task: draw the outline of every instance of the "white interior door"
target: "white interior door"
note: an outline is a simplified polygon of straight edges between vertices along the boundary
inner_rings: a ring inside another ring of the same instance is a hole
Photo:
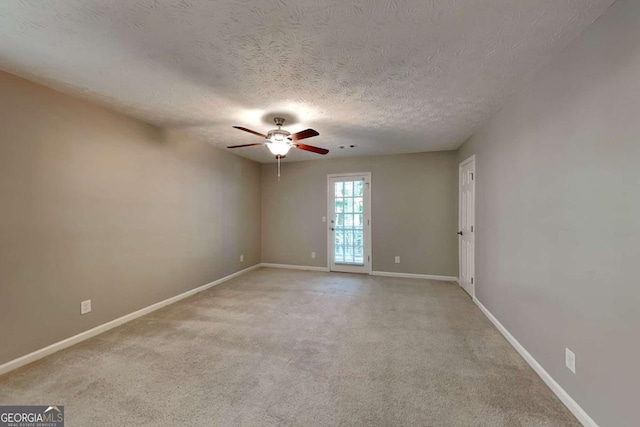
[[[331,271],[358,273],[370,273],[371,269],[370,242],[370,173],[361,173],[357,174],[328,175],[328,231],[329,267]]]
[[[459,276],[460,284],[465,291],[473,297],[475,294],[474,287],[475,265],[475,241],[474,237],[475,211],[475,156],[473,156],[459,164],[459,172]]]

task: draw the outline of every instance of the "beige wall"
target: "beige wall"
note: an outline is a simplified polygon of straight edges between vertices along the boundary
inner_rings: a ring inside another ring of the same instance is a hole
[[[372,172],[372,235],[373,271],[383,271],[452,276],[457,276],[457,152],[440,152],[283,163],[281,181],[277,180],[276,164],[262,165],[262,207],[263,211],[262,236],[262,262],[327,267],[327,224],[322,222],[322,216],[327,216],[327,174],[357,172]],[[393,260],[396,255],[401,257],[401,264],[395,264]],[[317,258],[311,259],[311,252],[316,252]]]
[[[640,280],[638,274],[640,244],[640,1],[619,0],[557,58],[524,90],[460,150],[460,160],[476,153],[477,181],[477,227],[476,288],[478,298],[571,396],[602,426],[638,426],[637,400],[640,374],[637,364],[640,354]],[[574,376],[564,365],[565,346],[575,352],[577,372]]]
[[[202,142],[192,141],[6,74],[0,74],[0,364],[116,318],[260,262],[260,166]],[[93,312],[83,316],[79,315],[80,300],[92,299]],[[245,263],[239,263],[239,254],[245,254]]]

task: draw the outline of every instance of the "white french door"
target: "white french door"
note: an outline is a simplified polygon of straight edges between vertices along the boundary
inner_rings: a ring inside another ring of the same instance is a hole
[[[328,233],[329,267],[331,271],[358,273],[370,273],[371,269],[370,242],[370,173],[328,175]]]
[[[474,282],[475,270],[475,236],[474,232],[475,216],[475,155],[459,164],[459,229],[458,233],[459,237],[459,279],[461,287],[473,298],[475,294],[475,286]]]

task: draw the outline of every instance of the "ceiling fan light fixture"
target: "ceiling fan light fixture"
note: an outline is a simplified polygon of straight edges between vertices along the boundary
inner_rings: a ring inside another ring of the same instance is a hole
[[[276,156],[283,156],[287,154],[291,147],[291,146],[285,139],[277,140],[274,137],[271,141],[266,143],[266,144],[271,153]]]

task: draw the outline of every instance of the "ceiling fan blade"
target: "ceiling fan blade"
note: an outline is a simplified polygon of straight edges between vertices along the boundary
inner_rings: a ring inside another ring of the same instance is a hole
[[[264,145],[261,143],[255,143],[251,144],[247,144],[231,146],[226,147],[231,149],[233,148],[237,148],[253,146],[257,146]]]
[[[233,126],[233,128],[241,130],[261,137],[266,139],[268,137],[265,135],[260,133],[249,129],[244,127],[237,126]]]
[[[313,152],[319,154],[326,155],[329,151],[329,150],[322,148],[317,147],[304,144],[294,144],[295,147],[302,150]]]
[[[318,132],[312,129],[308,129],[301,131],[291,135],[290,137],[292,141],[296,141],[307,138],[308,138],[320,135],[319,134]]]

